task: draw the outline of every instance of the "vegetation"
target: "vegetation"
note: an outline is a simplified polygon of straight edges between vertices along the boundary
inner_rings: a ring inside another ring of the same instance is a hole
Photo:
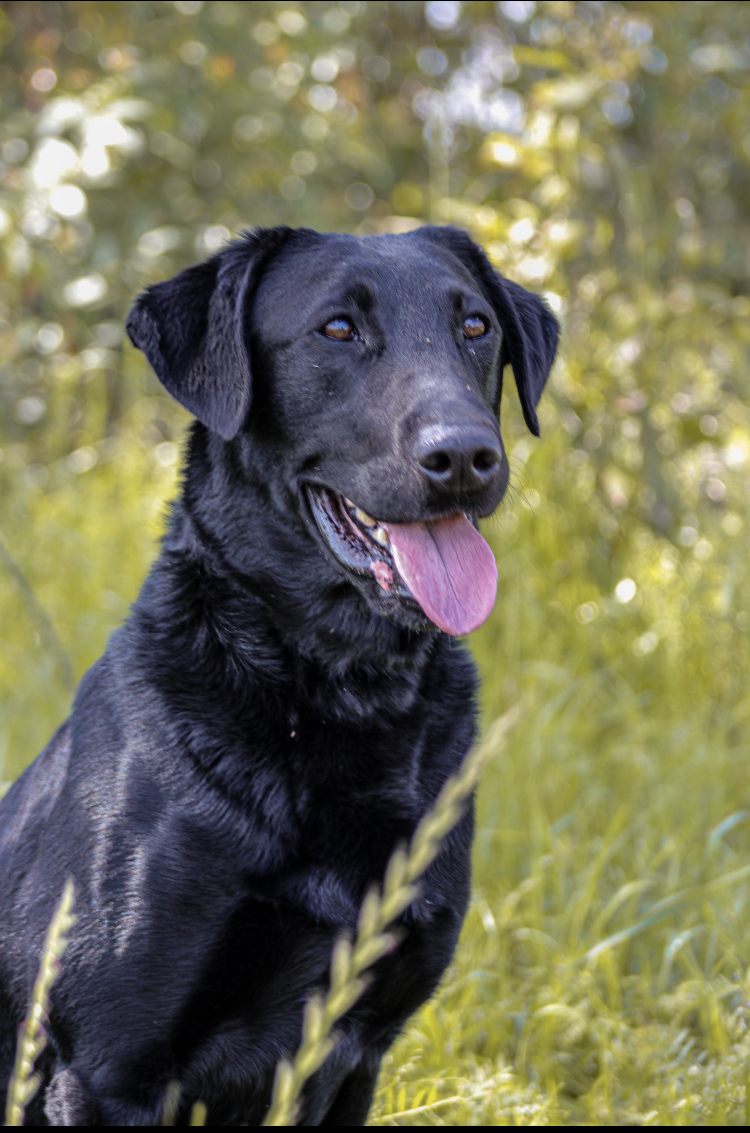
[[[644,2],[235,3],[213,0],[0,4],[0,453],[0,775],[9,782],[27,765],[68,711],[73,685],[124,617],[156,548],[166,500],[174,493],[184,415],[160,391],[141,358],[122,341],[122,320],[134,291],[213,250],[241,225],[283,222],[367,232],[401,231],[426,220],[468,227],[504,273],[546,294],[565,324],[563,352],[542,405],[542,440],[527,435],[510,382],[503,400],[503,430],[514,468],[514,492],[485,530],[497,554],[501,584],[495,614],[471,642],[482,671],[486,723],[522,699],[527,711],[481,788],[473,902],[456,961],[437,998],[415,1018],[386,1061],[371,1121],[376,1124],[748,1123],[750,959],[748,595],[749,319],[750,3]]]
[[[74,886],[69,878],[46,934],[39,968],[26,1018],[20,1027],[13,1073],[8,1087],[6,1109],[6,1127],[23,1126],[25,1109],[40,1087],[43,1075],[34,1072],[35,1063],[47,1046],[45,1026],[48,1022],[50,991],[60,972],[60,961],[67,947],[67,935],[77,920],[72,911],[74,904]]]

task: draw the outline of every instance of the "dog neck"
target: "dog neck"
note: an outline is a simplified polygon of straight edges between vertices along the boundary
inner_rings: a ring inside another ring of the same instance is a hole
[[[229,689],[236,703],[257,695],[259,686],[286,704],[303,690],[304,701],[327,718],[361,725],[377,715],[397,715],[410,710],[421,685],[422,673],[439,647],[456,647],[437,632],[420,633],[402,628],[370,608],[363,597],[324,558],[300,520],[291,522],[277,509],[267,486],[241,466],[236,444],[215,441],[201,425],[193,427],[188,468],[181,495],[174,503],[162,552],[134,609],[131,627],[151,655],[157,652],[170,672],[178,668],[182,688],[195,684],[196,695],[211,695],[212,673],[217,696],[226,697]]]

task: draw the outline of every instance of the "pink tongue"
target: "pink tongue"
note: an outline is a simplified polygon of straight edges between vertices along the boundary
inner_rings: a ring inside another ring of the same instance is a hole
[[[492,550],[464,515],[459,515],[427,523],[401,524],[382,524],[389,532],[391,549],[396,567],[413,596],[431,620],[442,630],[453,635],[463,635],[479,627],[489,616],[495,601],[497,585],[497,569]]]

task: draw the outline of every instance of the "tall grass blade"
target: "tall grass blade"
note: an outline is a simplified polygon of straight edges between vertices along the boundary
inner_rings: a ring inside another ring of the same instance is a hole
[[[750,864],[701,885],[694,886],[671,895],[656,903],[651,908],[647,916],[634,924],[610,936],[586,952],[584,959],[590,961],[614,946],[637,935],[688,901],[707,895],[727,886],[747,879],[750,875]]]

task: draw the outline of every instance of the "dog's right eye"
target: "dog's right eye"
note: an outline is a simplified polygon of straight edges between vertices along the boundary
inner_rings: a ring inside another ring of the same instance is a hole
[[[355,329],[352,323],[347,318],[339,317],[328,322],[323,329],[323,333],[328,337],[344,341],[353,339],[356,335]]]

